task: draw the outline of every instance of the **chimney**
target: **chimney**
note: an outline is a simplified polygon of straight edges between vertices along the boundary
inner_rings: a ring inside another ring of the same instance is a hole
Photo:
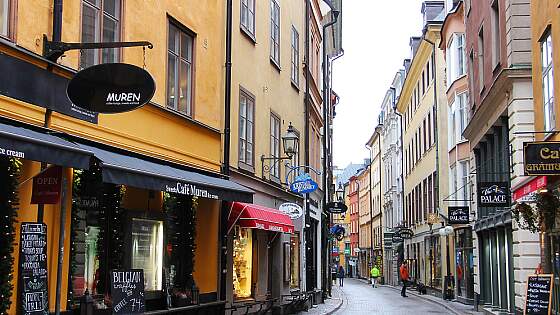
[[[404,59],[403,64],[403,66],[405,70],[405,76],[406,78],[406,74],[409,72],[411,61],[411,59]]]
[[[445,10],[445,1],[438,1],[428,0],[423,2],[421,12],[423,16],[423,24],[424,28],[428,23],[435,21],[443,21],[444,17],[442,14]]]
[[[418,37],[412,36],[414,37],[410,37],[410,39],[409,44],[411,48],[412,58],[414,58],[416,52],[417,52],[419,45],[422,40],[422,37]]]

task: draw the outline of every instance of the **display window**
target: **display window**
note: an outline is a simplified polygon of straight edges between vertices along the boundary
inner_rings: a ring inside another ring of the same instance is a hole
[[[468,228],[466,229],[460,229],[456,230],[456,270],[457,292],[458,296],[469,299],[474,299],[474,277],[473,272],[474,262],[472,240],[472,230]]]
[[[241,228],[235,225],[233,243],[233,291],[235,299],[253,298],[253,288],[252,284],[253,280],[253,232],[251,229]]]
[[[291,235],[290,246],[290,289],[299,288],[299,283],[300,277],[299,279],[300,257],[300,238],[298,233],[296,233]]]
[[[163,222],[161,221],[132,218],[132,223],[132,269],[142,269],[144,273],[145,291],[155,291],[162,290],[163,250]]]

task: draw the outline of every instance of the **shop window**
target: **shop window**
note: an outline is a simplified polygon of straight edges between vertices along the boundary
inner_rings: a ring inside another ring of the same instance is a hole
[[[145,291],[156,291],[162,289],[163,252],[163,222],[160,221],[132,218],[132,249],[131,253],[132,259],[132,269],[143,269],[144,273]]]
[[[121,0],[82,0],[81,42],[113,42],[120,41],[121,23]],[[80,67],[84,68],[101,63],[118,62],[120,57],[119,48],[105,48],[107,49],[84,50],[81,52]]]
[[[254,296],[253,275],[253,237],[252,230],[236,226],[234,230],[233,247],[233,289],[234,299],[239,299],[250,298]]]
[[[181,28],[171,23],[169,24],[168,43],[167,88],[167,107],[180,113],[192,117],[192,100],[193,78],[193,54],[194,36]]]
[[[91,293],[96,292],[96,286],[95,282],[97,277],[96,273],[99,268],[99,263],[97,246],[97,242],[99,238],[99,234],[100,230],[99,227],[91,226],[86,227],[85,240],[85,248],[84,277],[85,282],[83,287]]]

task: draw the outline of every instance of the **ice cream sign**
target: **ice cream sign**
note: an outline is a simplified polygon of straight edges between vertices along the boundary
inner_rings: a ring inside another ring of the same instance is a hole
[[[310,193],[314,191],[318,188],[318,184],[311,178],[310,174],[306,173],[300,173],[290,185],[290,190],[295,193],[303,194]]]

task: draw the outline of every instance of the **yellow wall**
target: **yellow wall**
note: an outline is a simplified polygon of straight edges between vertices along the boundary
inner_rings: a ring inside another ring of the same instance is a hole
[[[224,4],[219,1],[204,1],[188,0],[180,2],[172,1],[151,1],[125,0],[122,18],[122,41],[147,40],[154,44],[154,50],[146,49],[146,69],[156,80],[156,92],[152,104],[129,113],[100,115],[98,126],[56,113],[53,117],[51,128],[141,153],[213,171],[219,172],[221,156],[221,137],[219,132],[223,113]],[[212,128],[201,127],[185,117],[172,113],[163,108],[166,96],[167,51],[168,16],[172,17],[195,33],[194,80],[194,120]],[[36,0],[18,1],[17,13],[16,44],[37,54],[42,54],[42,34],[50,35],[52,31],[52,2]],[[36,106],[28,106],[12,99],[0,97],[0,114],[25,122],[42,125],[44,109]],[[64,1],[62,39],[68,42],[79,42],[81,34],[81,1]],[[122,49],[122,62],[143,66],[143,49],[138,47]],[[63,65],[77,69],[79,51],[69,51],[58,61]],[[0,51],[12,51],[5,46],[0,46]],[[46,63],[35,61],[45,69]]]
[[[217,292],[218,274],[219,274],[218,263],[218,232],[220,207],[219,202],[201,198],[199,198],[199,204],[197,213],[196,240],[195,265],[193,275],[196,283],[199,288],[201,293]]]
[[[553,69],[554,77],[554,91],[560,91],[560,81],[558,75],[560,68],[560,33],[557,32],[560,25],[560,14],[559,9],[560,1],[556,0],[540,0],[538,1],[531,1],[531,20],[532,42],[532,60],[534,111],[534,118],[535,130],[540,131],[544,130],[544,126],[543,111],[544,107],[543,102],[542,79],[542,67],[540,41],[542,37],[549,26],[552,36]],[[558,102],[555,103],[556,124],[554,130],[558,130],[560,126],[560,112]],[[559,140],[560,136],[557,134],[552,134],[548,140]],[[535,134],[536,140],[542,140],[546,134]]]
[[[255,96],[255,137],[254,141],[255,154],[254,158],[255,174],[260,178],[260,155],[270,156],[270,115],[272,111],[281,118],[280,136],[285,134],[290,122],[300,133],[300,164],[304,164],[304,111],[303,102],[305,90],[303,67],[305,31],[304,22],[305,3],[300,1],[279,1],[281,18],[280,23],[280,71],[270,62],[270,1],[255,1],[256,44],[239,29],[240,5],[233,5],[233,20],[232,87],[231,136],[232,142],[230,163],[232,167],[237,167],[239,152],[237,144],[239,124],[239,91],[240,85]],[[299,33],[299,90],[293,87],[291,83],[291,32],[293,24]],[[279,152],[284,156],[282,144]],[[281,169],[281,176],[285,176],[285,172]]]

